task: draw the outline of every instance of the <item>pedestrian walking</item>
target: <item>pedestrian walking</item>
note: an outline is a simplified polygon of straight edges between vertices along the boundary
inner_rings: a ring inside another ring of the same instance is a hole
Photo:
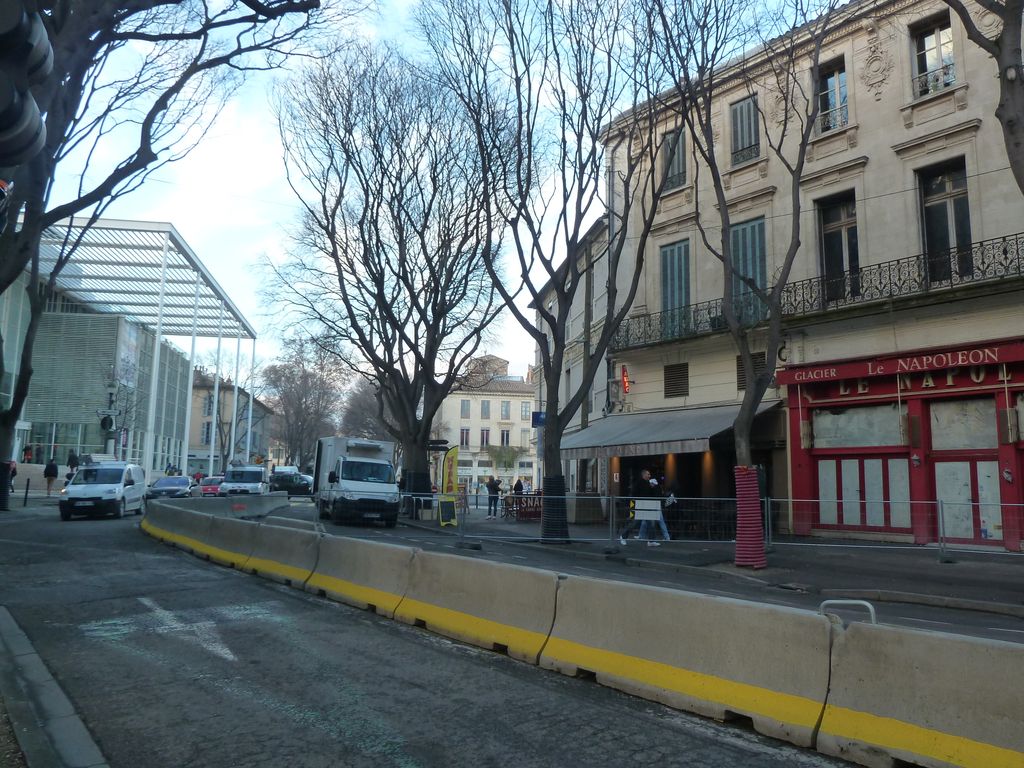
[[[667,541],[671,538],[664,517],[663,507],[659,507],[659,518],[656,520],[646,520],[641,521],[638,537],[641,539],[647,539],[648,524],[657,525],[661,530],[663,540]],[[650,490],[650,495],[660,497],[661,496],[659,483],[651,474],[648,470],[643,470],[641,477],[642,484],[646,484],[646,488]],[[647,547],[655,547],[660,546],[660,543],[648,538]]]
[[[31,463],[33,454],[33,449],[31,445],[26,445],[23,451],[22,459],[22,463]]]
[[[492,475],[487,483],[488,499],[488,510],[487,519],[497,519],[501,481]]]
[[[515,514],[518,515],[518,510],[522,508],[522,498],[524,491],[524,485],[521,478],[518,478],[513,486],[513,509]]]
[[[51,457],[49,461],[45,464],[43,475],[46,482],[47,494],[48,498],[51,494],[54,482],[58,475],[58,468],[54,457]]]
[[[74,449],[71,449],[68,454],[67,465],[69,469],[72,473],[76,472],[79,466],[79,459]]]

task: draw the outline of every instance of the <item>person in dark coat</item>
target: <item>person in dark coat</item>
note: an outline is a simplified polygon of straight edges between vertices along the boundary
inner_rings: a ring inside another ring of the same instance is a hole
[[[79,466],[79,459],[74,449],[71,449],[68,454],[67,465],[69,469],[72,473],[76,472]]]
[[[54,457],[51,457],[49,461],[45,464],[43,475],[46,481],[47,494],[48,498],[51,494],[54,482],[58,475],[58,468]]]
[[[487,519],[497,519],[498,513],[500,486],[501,482],[492,475],[487,483],[488,499],[488,510]]]

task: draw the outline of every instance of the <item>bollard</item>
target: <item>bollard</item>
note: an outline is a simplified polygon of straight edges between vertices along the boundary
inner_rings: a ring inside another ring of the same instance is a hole
[[[23,501],[23,507],[27,506],[31,478],[26,478],[24,498]]]

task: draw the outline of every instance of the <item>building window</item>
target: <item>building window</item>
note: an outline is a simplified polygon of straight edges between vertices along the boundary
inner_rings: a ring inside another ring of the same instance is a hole
[[[528,448],[530,444],[530,430],[525,428],[520,430],[521,434],[520,447]]]
[[[819,112],[818,121],[818,132],[823,133],[847,126],[849,118],[848,110],[846,76],[844,62],[839,63],[821,70],[818,91]]]
[[[209,445],[211,440],[212,422],[207,421],[203,423],[202,428],[201,444],[205,445]]]
[[[663,366],[664,384],[664,397],[668,398],[679,397],[684,397],[689,395],[689,379],[688,362]]]
[[[957,277],[968,277],[972,271],[971,232],[965,161],[961,158],[953,163],[921,171],[919,175],[922,197],[924,240],[928,281],[932,283],[950,281],[953,275],[954,263]]]
[[[953,45],[951,28],[948,15],[916,29],[914,33],[915,50],[913,87],[915,96],[920,97],[941,91],[956,83],[956,72],[953,57]]]
[[[735,273],[731,275],[734,310],[741,324],[755,324],[767,317],[767,308],[758,295],[754,293],[747,280],[751,281],[759,288],[766,288],[765,221],[762,217],[753,220],[732,225],[730,232],[730,242]]]
[[[737,165],[759,157],[760,153],[759,138],[758,108],[756,94],[731,105],[732,143],[732,164]]]
[[[660,248],[661,263],[662,310],[666,311],[686,307],[689,303],[689,272],[688,268],[689,254],[689,244],[687,239],[664,246]]]
[[[480,406],[480,415],[482,419],[490,419],[490,400],[482,400]]]
[[[467,419],[471,418],[471,405],[470,400],[466,399],[462,399],[460,404],[461,410],[460,415],[462,419]]]
[[[736,358],[737,391],[743,391],[747,388],[748,382],[752,382],[755,378],[763,373],[767,369],[766,360],[766,352],[752,352],[753,370],[753,376],[749,378],[743,365],[742,356],[737,355]]]
[[[490,432],[490,428],[482,428],[480,434],[480,445],[482,449],[490,445],[489,438]]]
[[[459,443],[460,447],[469,447],[470,443],[470,428],[460,428],[460,441]]]
[[[511,402],[503,400],[500,403],[500,418],[503,420],[511,420]]]
[[[521,420],[530,420],[532,413],[532,403],[528,401],[521,401]]]
[[[821,237],[821,251],[822,271],[825,281],[825,301],[836,301],[860,295],[859,278],[859,260],[855,197],[851,193],[824,201],[819,203],[819,217]]]
[[[510,432],[512,432],[508,429],[500,429],[500,447],[508,447],[511,445]]]
[[[209,393],[205,395],[203,407],[203,415],[208,417],[213,415],[213,394]]]
[[[686,182],[685,131],[681,128],[665,134],[662,150],[665,173],[664,191],[669,191],[683,186]]]

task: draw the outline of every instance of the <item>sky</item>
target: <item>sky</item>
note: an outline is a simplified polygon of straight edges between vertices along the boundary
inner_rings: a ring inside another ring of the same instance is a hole
[[[270,104],[274,89],[283,87],[281,80],[258,74],[236,91],[202,141],[188,156],[155,172],[140,189],[114,203],[104,214],[109,218],[172,223],[248,321],[257,329],[256,358],[265,362],[278,355],[281,332],[291,329],[279,327],[274,306],[264,303],[262,293],[268,281],[263,263],[265,257],[277,263],[284,259],[290,246],[289,232],[298,218],[300,207],[285,178],[281,144]],[[495,341],[480,349],[480,354],[495,354],[510,361],[510,374],[524,376],[533,358],[534,342],[510,315],[506,315],[493,335]],[[402,43],[413,0],[388,0],[377,18],[368,19],[363,32],[369,36],[388,37]],[[217,341],[201,339],[197,346],[202,358],[212,361]],[[235,344],[230,340],[225,346],[227,361],[221,368],[232,376]],[[190,340],[177,338],[171,340],[187,353]],[[243,368],[247,366],[251,349],[243,342]]]

